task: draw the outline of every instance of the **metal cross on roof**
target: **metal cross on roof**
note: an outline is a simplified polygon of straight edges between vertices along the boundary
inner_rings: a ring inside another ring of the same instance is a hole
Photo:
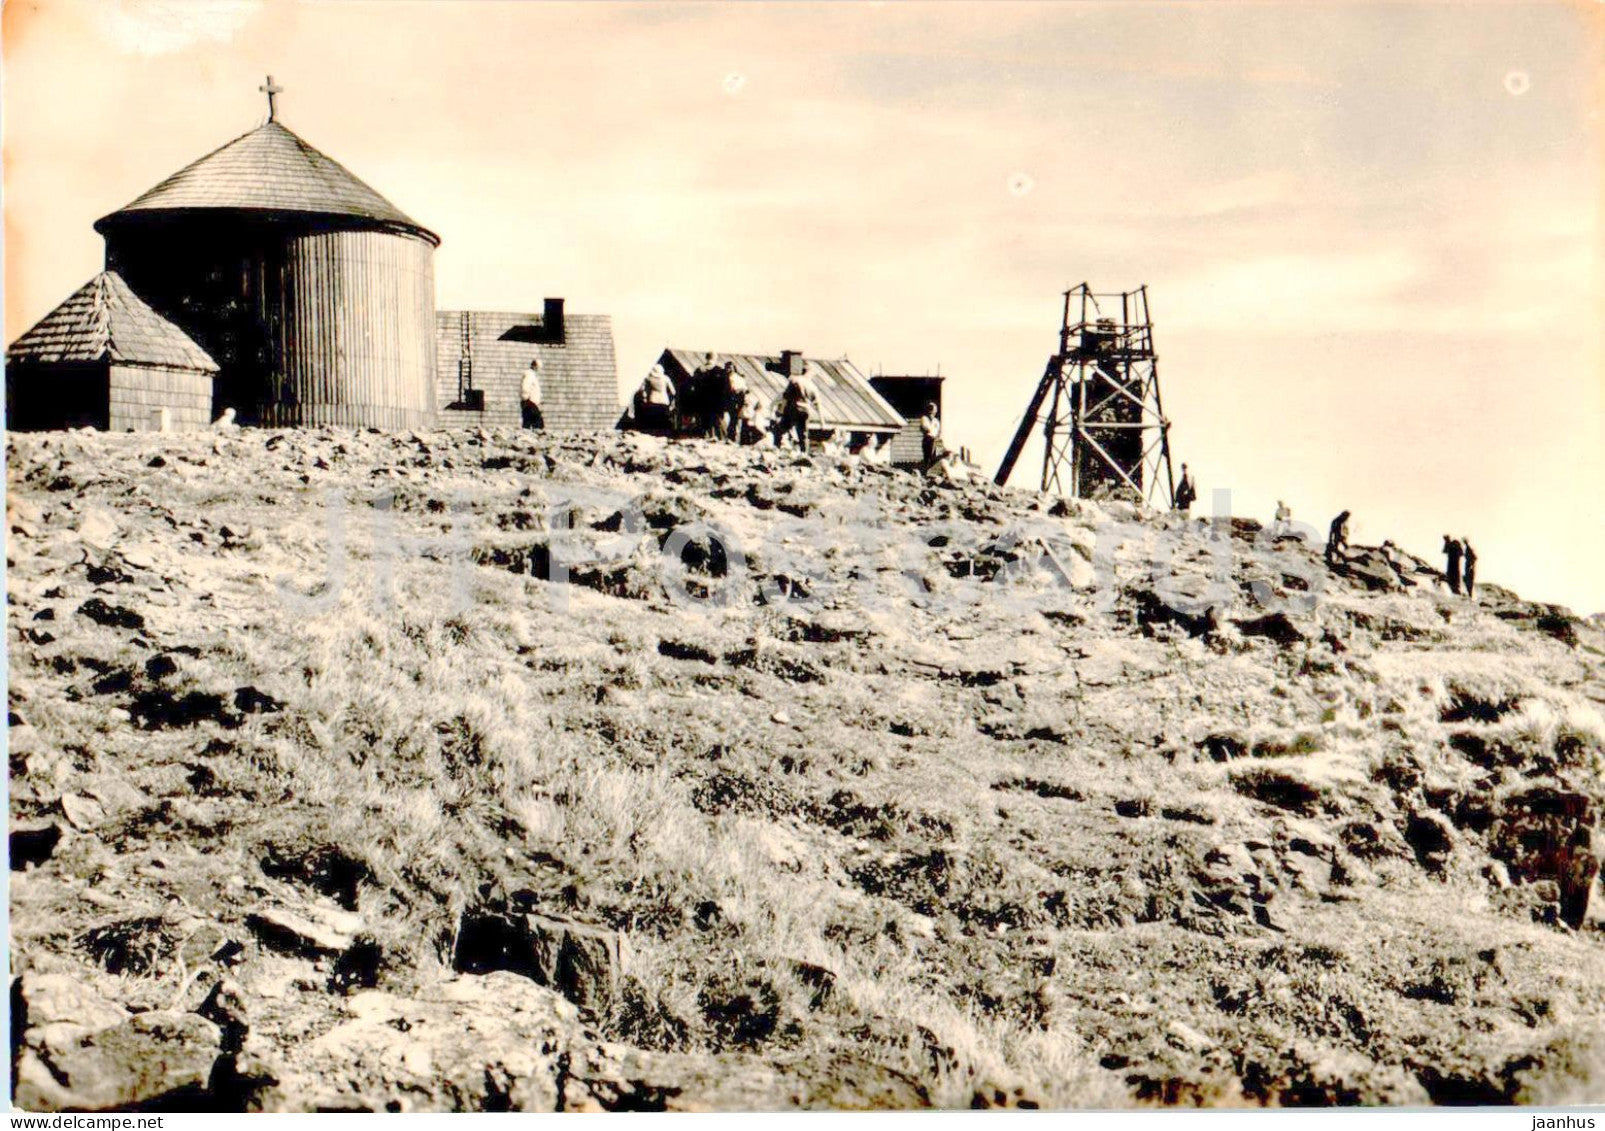
[[[276,110],[275,95],[283,92],[283,88],[276,86],[271,75],[267,75],[266,84],[258,88],[268,96],[270,122],[276,120]]]

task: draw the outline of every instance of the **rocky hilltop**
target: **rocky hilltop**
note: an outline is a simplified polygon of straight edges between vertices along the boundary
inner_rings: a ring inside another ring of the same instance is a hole
[[[7,449],[13,1059],[24,1108],[499,1109],[1558,1103],[1605,1099],[1605,906],[1598,879],[1605,745],[1605,630],[1490,586],[1475,604],[1442,591],[1424,563],[1363,550],[1330,572],[1315,547],[1244,520],[1155,517],[816,457],[615,435],[246,431],[231,435],[12,435]]]

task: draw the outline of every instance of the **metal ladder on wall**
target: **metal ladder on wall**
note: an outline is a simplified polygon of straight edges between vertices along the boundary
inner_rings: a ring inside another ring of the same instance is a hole
[[[457,369],[458,387],[456,402],[463,405],[469,402],[473,387],[472,342],[472,312],[464,311],[460,326],[460,349]]]

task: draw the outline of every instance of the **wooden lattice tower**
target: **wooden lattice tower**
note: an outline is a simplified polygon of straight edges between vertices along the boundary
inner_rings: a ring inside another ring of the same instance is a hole
[[[1175,487],[1168,437],[1169,423],[1163,412],[1146,285],[1132,292],[1094,293],[1085,282],[1065,292],[1058,353],[1051,358],[996,476],[997,483],[1005,484],[1039,420],[1043,424],[1044,458],[1040,487],[1043,491],[1080,498],[1123,498],[1152,506],[1158,497],[1166,507],[1172,506]]]

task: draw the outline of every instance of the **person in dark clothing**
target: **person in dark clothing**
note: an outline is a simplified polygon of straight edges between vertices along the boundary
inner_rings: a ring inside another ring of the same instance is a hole
[[[1451,590],[1454,594],[1459,594],[1461,590],[1461,564],[1463,556],[1463,548],[1460,542],[1444,534],[1442,550],[1446,558],[1446,566],[1445,575]]]
[[[672,430],[674,405],[677,393],[673,382],[660,364],[654,366],[643,382],[637,394],[637,418],[643,430],[658,435],[669,435]]]
[[[1335,565],[1340,552],[1347,548],[1349,511],[1345,510],[1335,517],[1329,528],[1329,535],[1325,553],[1327,563],[1329,567]]]
[[[1463,551],[1463,582],[1464,592],[1467,597],[1474,600],[1475,569],[1477,556],[1468,539],[1462,539]]]
[[[679,402],[683,420],[682,425],[703,438],[722,438],[719,417],[725,397],[726,375],[723,367],[716,363],[714,353],[705,354],[702,365],[692,373],[680,395]]]
[[[1183,463],[1181,467],[1181,477],[1175,491],[1174,500],[1175,509],[1185,514],[1190,514],[1190,507],[1197,499],[1196,488],[1188,470],[1187,464]]]
[[[723,438],[740,443],[742,436],[742,421],[745,415],[750,389],[748,383],[736,369],[734,363],[727,361],[722,367],[723,391],[723,408],[719,418],[719,430]]]

